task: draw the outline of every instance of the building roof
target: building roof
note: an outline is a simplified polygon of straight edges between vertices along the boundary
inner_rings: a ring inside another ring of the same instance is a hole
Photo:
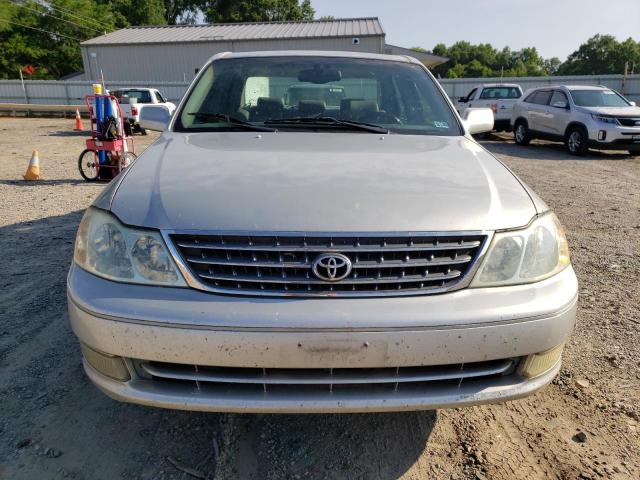
[[[82,45],[100,45],[202,42],[308,38],[325,37],[351,37],[382,36],[386,35],[377,16],[369,18],[354,18],[300,21],[213,24],[129,27],[122,29],[82,42]]]

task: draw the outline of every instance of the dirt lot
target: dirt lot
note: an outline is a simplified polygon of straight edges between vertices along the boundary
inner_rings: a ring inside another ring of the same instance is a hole
[[[614,153],[594,153],[583,159],[570,158],[559,145],[540,143],[524,148],[497,137],[483,144],[502,159],[552,206],[568,230],[574,265],[581,284],[578,325],[566,351],[562,372],[553,384],[533,397],[512,403],[446,411],[395,414],[290,416],[209,414],[168,411],[115,403],[97,391],[83,375],[78,345],[68,325],[64,281],[71,257],[74,235],[83,211],[103,187],[80,181],[75,159],[83,147],[83,137],[72,132],[73,120],[0,118],[0,251],[4,260],[0,276],[0,479],[138,479],[240,478],[257,479],[337,478],[354,479],[559,479],[640,478],[640,190],[640,159]],[[20,180],[33,148],[39,148],[44,181],[29,184]],[[141,146],[149,144],[155,137],[136,137]]]

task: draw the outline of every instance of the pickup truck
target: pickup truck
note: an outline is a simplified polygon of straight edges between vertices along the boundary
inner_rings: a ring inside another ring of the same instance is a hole
[[[133,130],[146,136],[146,130],[139,125],[140,111],[147,105],[166,106],[171,115],[177,106],[171,102],[168,102],[164,97],[157,89],[149,88],[126,88],[109,92],[116,97],[119,101],[125,117],[129,122]]]
[[[514,105],[522,95],[522,90],[520,86],[516,84],[481,84],[476,86],[464,97],[460,97],[456,104],[456,109],[461,116],[464,116],[465,112],[468,108],[491,108],[494,114],[494,131],[510,131],[510,121]]]

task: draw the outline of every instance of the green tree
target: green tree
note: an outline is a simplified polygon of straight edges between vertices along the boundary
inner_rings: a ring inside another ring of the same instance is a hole
[[[552,58],[544,60],[543,69],[547,75],[556,75],[561,64],[562,64],[561,60],[557,57],[552,57]]]
[[[121,28],[131,25],[164,25],[168,23],[165,14],[165,5],[163,0],[97,0],[100,7],[109,5],[114,13],[116,27]]]
[[[630,38],[621,43],[616,40],[614,36],[598,34],[590,38],[568,57],[566,61],[559,68],[557,74],[563,75],[620,74],[624,72],[625,63],[640,65],[640,43]]]
[[[300,2],[297,0],[210,0],[206,12],[206,17],[207,21],[214,23],[249,22],[312,20],[316,11],[312,8],[310,0],[304,0]]]
[[[20,71],[27,65],[32,65],[36,70],[30,78],[56,78],[83,69],[79,46],[80,42],[114,29],[114,16],[109,5],[105,5],[99,8],[93,0],[51,0],[45,3],[27,0],[19,4],[0,0],[0,79],[17,78]]]
[[[432,51],[433,54],[449,58],[449,61],[434,68],[434,73],[438,76],[450,78],[506,76],[529,76],[546,75],[545,62],[534,47],[524,48],[518,51],[512,51],[508,46],[499,51],[489,44],[481,44],[475,45],[465,41],[459,41],[448,47],[443,44],[437,44]]]

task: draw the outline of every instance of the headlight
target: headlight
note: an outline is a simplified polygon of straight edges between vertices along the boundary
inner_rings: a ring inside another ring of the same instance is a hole
[[[161,235],[155,231],[139,230],[123,226],[113,215],[95,208],[88,208],[80,224],[77,235],[74,256],[75,263],[84,269],[100,277],[122,282],[172,286],[186,286],[166,248]]]
[[[537,219],[525,229],[506,232],[496,233],[484,260],[477,272],[471,285],[473,287],[482,287],[530,283],[542,280],[556,274],[568,266],[570,262],[567,242],[563,228],[555,215],[550,212]]]
[[[611,124],[617,125],[618,122],[617,122],[616,118],[597,115],[598,114],[591,114],[591,116],[594,120],[602,123]]]

